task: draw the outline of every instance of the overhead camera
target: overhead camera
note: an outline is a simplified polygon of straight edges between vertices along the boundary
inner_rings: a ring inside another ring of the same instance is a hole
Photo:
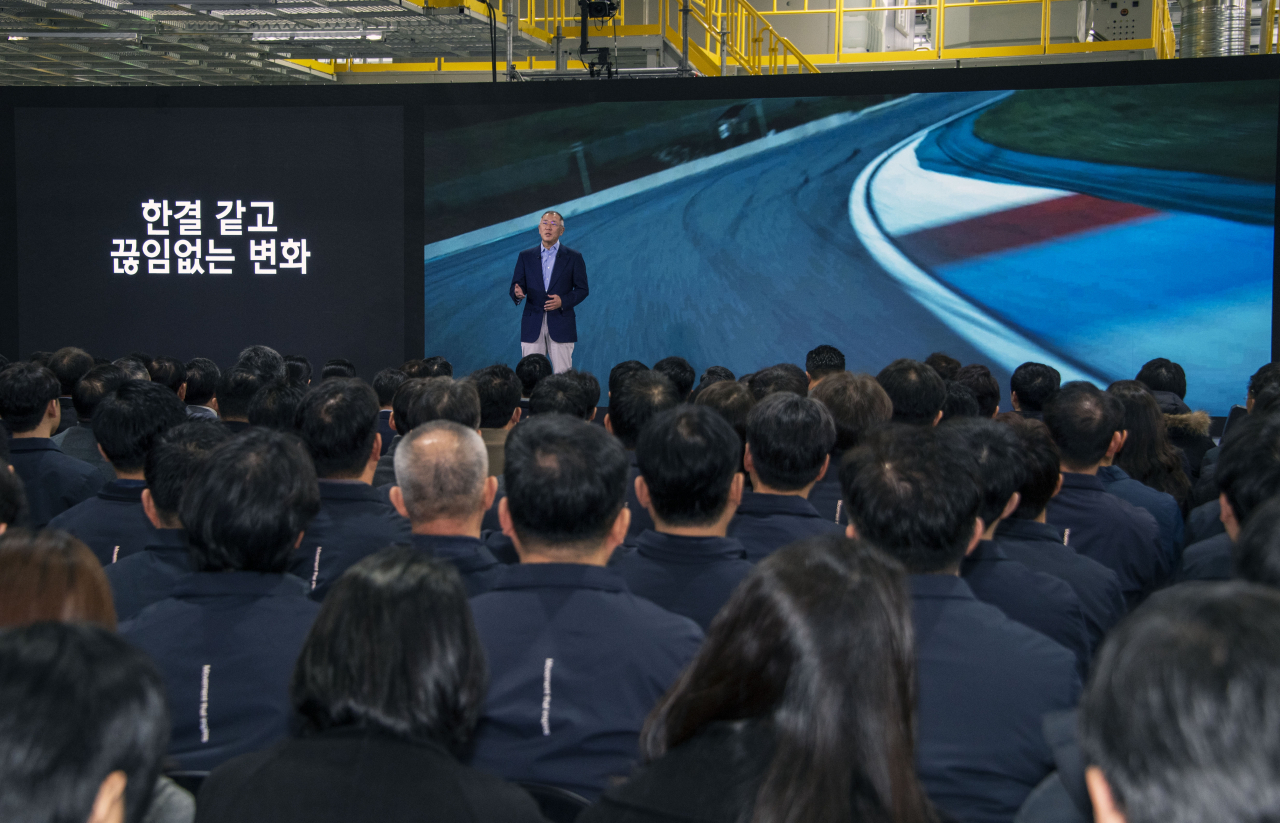
[[[613,17],[618,13],[620,6],[619,0],[579,0],[579,4],[588,19],[608,19]]]

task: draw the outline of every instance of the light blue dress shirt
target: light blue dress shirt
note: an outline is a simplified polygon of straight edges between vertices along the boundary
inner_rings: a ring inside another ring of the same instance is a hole
[[[541,247],[541,254],[542,272],[544,287],[544,291],[549,291],[549,286],[556,257],[560,245],[558,240],[552,247],[548,248],[544,246]]]

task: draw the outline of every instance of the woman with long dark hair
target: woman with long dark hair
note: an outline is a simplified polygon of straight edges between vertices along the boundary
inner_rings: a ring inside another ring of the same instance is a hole
[[[938,819],[917,778],[914,760],[915,665],[906,574],[898,563],[867,544],[833,535],[796,543],[761,562],[713,621],[701,652],[649,717],[640,739],[644,764],[626,785],[607,791],[599,803],[579,817],[579,823],[641,823],[645,821],[697,820],[730,823],[846,823],[925,823]]]
[[[1183,456],[1170,440],[1164,418],[1158,403],[1145,384],[1134,380],[1115,381],[1106,391],[1120,399],[1125,409],[1124,427],[1128,433],[1123,446],[1113,462],[1132,478],[1151,488],[1170,494],[1184,511],[1191,492],[1191,485],[1184,467]]]

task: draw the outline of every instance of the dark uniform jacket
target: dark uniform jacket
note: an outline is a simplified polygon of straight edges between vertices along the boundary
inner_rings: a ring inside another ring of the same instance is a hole
[[[848,525],[848,518],[844,506],[842,490],[839,482],[838,471],[839,456],[833,455],[831,465],[823,479],[814,485],[807,499],[819,513],[824,518],[842,527]]]
[[[155,531],[153,538],[143,551],[133,554],[105,567],[105,572],[111,588],[118,620],[122,622],[135,616],[145,608],[170,596],[177,581],[195,572],[184,529],[161,529]]]
[[[359,481],[338,481],[321,479],[319,483],[321,510],[308,525],[301,546],[294,552],[289,571],[310,584],[313,598],[321,601],[329,589],[347,568],[365,557],[389,546],[409,544],[411,533],[409,521],[400,515],[373,487]]]
[[[395,429],[391,427],[390,422],[391,410],[387,409],[380,409],[377,426],[377,431],[382,437],[381,444],[380,457],[389,453],[391,449],[393,441],[398,435]]]
[[[640,476],[636,455],[634,451],[628,451],[630,466],[627,481],[627,505],[631,512],[631,519],[627,536],[629,540],[639,536],[643,531],[655,529],[655,525],[649,512],[640,504],[635,487],[636,478]]]
[[[740,542],[732,538],[679,536],[648,530],[614,554],[610,567],[622,576],[631,592],[647,599],[668,610],[694,620],[705,630],[737,586],[753,569]]]
[[[1102,482],[1104,490],[1150,513],[1158,525],[1161,543],[1169,559],[1170,568],[1176,568],[1182,550],[1186,544],[1185,526],[1183,513],[1177,501],[1172,495],[1152,488],[1131,477],[1119,466],[1105,466],[1099,468],[1098,477]]]
[[[1225,527],[1221,520],[1221,502],[1217,498],[1194,508],[1189,514],[1187,524],[1187,541],[1188,545],[1196,543],[1218,534],[1225,533]]]
[[[473,766],[508,779],[557,785],[593,799],[612,777],[626,777],[638,757],[638,734],[647,715],[697,651],[704,634],[696,624],[629,592],[622,578],[611,570],[594,566],[553,563],[504,567],[492,591],[471,599],[472,610],[490,669],[490,688],[476,736]]]
[[[23,480],[29,508],[28,523],[34,529],[44,528],[52,518],[96,494],[106,482],[96,468],[63,453],[49,438],[15,438],[10,440],[10,461],[16,474]]]
[[[744,491],[741,503],[729,526],[728,535],[739,540],[745,547],[749,561],[757,562],[778,549],[804,538],[827,534],[844,534],[844,529],[821,515],[807,499],[798,496],[766,494]]]
[[[95,467],[107,482],[117,479],[116,472],[99,450],[95,434],[88,422],[82,422],[51,438],[65,454],[85,462]]]
[[[144,481],[132,480],[116,480],[107,484],[94,496],[74,506],[51,520],[48,527],[67,531],[86,544],[104,566],[141,551],[156,538],[157,531],[147,517],[142,507],[141,494],[146,486]]]
[[[1233,544],[1228,534],[1224,531],[1188,547],[1183,554],[1178,579],[1182,581],[1193,580],[1227,580],[1232,578],[1234,574]]]
[[[458,570],[467,589],[468,596],[474,596],[489,591],[495,582],[502,565],[480,539],[467,536],[448,536],[411,534],[409,545],[439,559],[451,562]]]

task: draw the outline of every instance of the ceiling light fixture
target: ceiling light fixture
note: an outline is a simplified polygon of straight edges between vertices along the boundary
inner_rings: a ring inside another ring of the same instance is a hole
[[[39,32],[11,32],[6,35],[9,41],[49,40],[56,41],[124,41],[140,42],[140,35],[135,32],[43,31]]]
[[[262,30],[254,32],[251,40],[258,42],[300,41],[359,40],[380,41],[389,30],[381,28],[370,28],[368,29],[294,29]]]

